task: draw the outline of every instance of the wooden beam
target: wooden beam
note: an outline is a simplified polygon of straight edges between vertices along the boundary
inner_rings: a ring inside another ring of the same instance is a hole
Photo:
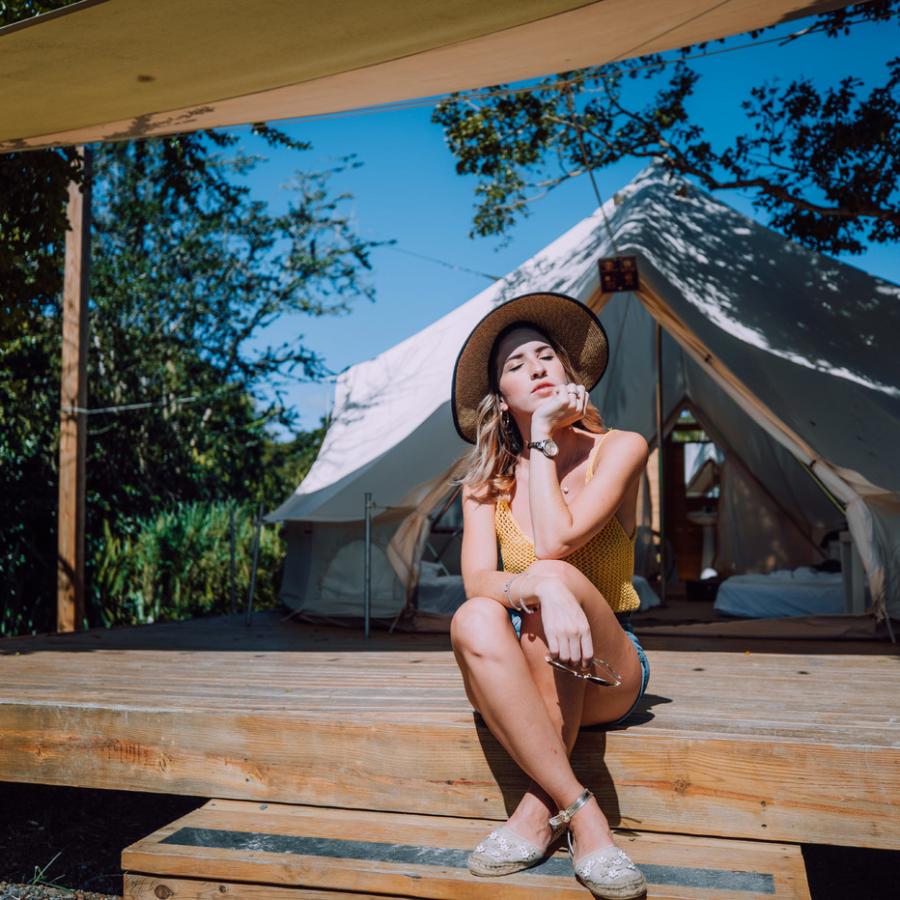
[[[84,520],[86,425],[87,381],[87,303],[89,278],[90,203],[92,152],[83,147],[78,149],[82,158],[84,174],[83,188],[70,182],[67,212],[70,228],[66,233],[63,302],[59,473],[57,596],[57,632],[81,631],[85,614],[84,549]]]

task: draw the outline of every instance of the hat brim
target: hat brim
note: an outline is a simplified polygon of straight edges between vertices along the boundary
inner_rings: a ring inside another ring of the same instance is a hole
[[[451,395],[451,409],[456,430],[465,441],[476,444],[478,406],[491,389],[489,370],[490,355],[496,338],[508,325],[518,321],[532,323],[567,352],[577,376],[589,391],[595,387],[605,371],[608,361],[608,340],[605,330],[596,315],[579,300],[563,294],[551,292],[539,292],[518,296],[494,308],[477,323],[463,345],[454,365]]]

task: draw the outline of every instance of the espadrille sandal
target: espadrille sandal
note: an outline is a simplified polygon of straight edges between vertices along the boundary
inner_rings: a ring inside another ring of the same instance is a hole
[[[471,873],[480,876],[502,876],[534,866],[541,862],[549,855],[550,849],[565,830],[565,825],[554,828],[547,846],[542,848],[519,836],[505,824],[493,831],[478,844],[468,858],[468,868]]]
[[[647,890],[647,884],[643,875],[626,853],[617,846],[608,846],[588,854],[576,861],[571,832],[567,834],[569,850],[576,879],[590,891],[594,897],[604,900],[632,900],[643,896]],[[550,819],[551,826],[558,824],[568,825],[574,815],[593,795],[589,789],[585,789],[571,805]]]

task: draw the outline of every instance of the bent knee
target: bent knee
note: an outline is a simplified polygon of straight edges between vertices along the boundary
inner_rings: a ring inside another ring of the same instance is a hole
[[[455,649],[479,655],[487,655],[496,648],[498,634],[501,628],[508,628],[510,625],[505,607],[489,597],[473,597],[464,602],[453,615],[450,627],[451,644]]]

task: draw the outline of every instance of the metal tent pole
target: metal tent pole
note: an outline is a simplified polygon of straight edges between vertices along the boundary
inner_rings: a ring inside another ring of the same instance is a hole
[[[371,582],[371,517],[372,495],[369,491],[364,494],[365,500],[365,511],[364,576],[364,630],[365,638],[369,639],[370,629]]]
[[[231,615],[235,615],[237,611],[236,584],[236,539],[235,516],[234,503],[229,503],[229,532],[230,554],[230,609]]]
[[[663,453],[664,440],[663,429],[663,384],[662,351],[662,329],[660,323],[656,320],[656,423],[658,466],[658,500],[660,544],[660,590],[662,604],[666,603],[667,583],[667,560],[665,540],[664,464]]]

